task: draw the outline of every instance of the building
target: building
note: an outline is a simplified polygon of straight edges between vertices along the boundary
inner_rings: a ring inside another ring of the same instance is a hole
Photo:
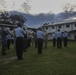
[[[28,33],[32,33],[38,30],[36,29],[38,28],[29,28],[28,26],[27,31],[28,29]]]
[[[52,39],[52,36],[51,36],[53,32],[56,32],[59,28],[61,32],[67,31],[69,34],[69,35],[68,39],[72,40],[76,40],[76,18],[70,18],[68,19],[67,19],[61,22],[58,22],[54,23],[54,22],[50,24],[48,23],[47,25],[43,25],[41,28],[44,30],[42,31],[47,31],[47,32],[49,35],[48,39]]]
[[[6,29],[11,29],[11,30],[17,27],[17,25],[5,24],[0,24],[0,30],[2,26],[3,27]]]

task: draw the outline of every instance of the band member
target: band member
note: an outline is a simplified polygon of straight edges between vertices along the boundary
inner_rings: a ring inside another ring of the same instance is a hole
[[[64,47],[67,47],[67,42],[68,34],[66,30],[63,34],[63,35]]]
[[[6,55],[6,42],[7,44],[6,40],[6,36],[8,33],[9,32],[5,31],[4,27],[2,27],[0,32],[1,34],[1,43],[2,47],[1,45],[2,49],[1,48],[2,52],[2,55]]]
[[[16,41],[16,52],[18,60],[22,60],[23,58],[24,45],[24,36],[26,33],[22,27],[21,29],[21,25],[22,24],[18,23],[18,28],[15,29]]]
[[[7,41],[7,49],[9,50],[10,49],[11,37],[10,33],[8,33],[7,37],[6,35]]]
[[[44,47],[47,48],[48,42],[48,34],[45,30],[44,37]]]
[[[37,42],[38,48],[37,46],[38,50],[38,54],[42,54],[42,50],[43,44],[44,33],[42,32],[41,28],[38,28],[37,35]]]
[[[60,29],[58,29],[57,33],[56,31],[57,43],[57,48],[62,48],[62,32],[61,34]]]
[[[56,45],[56,35],[54,31],[52,35],[53,41],[53,47],[57,46]]]

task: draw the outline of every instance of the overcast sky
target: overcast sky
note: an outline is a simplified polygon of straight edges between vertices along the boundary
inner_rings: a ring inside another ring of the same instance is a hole
[[[25,6],[27,11],[29,11],[29,13],[36,14],[43,13],[47,13],[53,11],[51,12],[58,13],[60,12],[64,9],[62,9],[64,6],[65,5],[68,3],[72,5],[74,5],[72,4],[76,5],[76,0],[0,0],[1,4],[0,2],[0,9],[3,8],[1,9],[5,8],[5,10],[10,10],[8,11],[12,10],[16,10],[23,11],[22,7],[21,6],[23,3],[24,2],[28,4],[24,5]],[[6,2],[6,3],[5,4],[5,2]]]

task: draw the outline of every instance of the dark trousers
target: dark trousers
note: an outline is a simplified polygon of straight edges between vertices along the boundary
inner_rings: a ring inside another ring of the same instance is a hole
[[[35,49],[37,46],[37,39],[35,39]]]
[[[21,56],[23,55],[24,45],[23,38],[21,37],[17,37],[16,40],[16,51],[17,57],[19,60],[24,58]]]
[[[37,40],[38,50],[38,54],[42,54],[42,50],[43,44],[43,39],[42,38],[38,38]]]
[[[6,40],[2,40],[1,42],[2,46],[2,55],[5,55],[6,53]]]
[[[24,38],[24,51],[26,51],[27,47],[27,40],[28,39]]]
[[[14,39],[11,39],[11,43],[13,44],[14,43]]]
[[[44,43],[44,47],[47,48],[48,44],[48,40],[49,39],[45,38]]]
[[[55,48],[56,44],[56,38],[53,38],[53,45]]]
[[[67,37],[64,37],[64,47],[67,47]]]
[[[57,48],[62,48],[62,39],[63,38],[59,37],[57,39]]]
[[[7,42],[7,49],[10,49],[10,39],[8,39]]]
[[[30,47],[31,42],[31,38],[27,39],[27,46]]]

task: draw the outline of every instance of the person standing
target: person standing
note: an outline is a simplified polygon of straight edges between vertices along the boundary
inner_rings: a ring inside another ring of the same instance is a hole
[[[36,35],[37,31],[35,31],[34,36],[35,48],[37,48],[37,33]]]
[[[1,44],[2,50],[1,48],[2,52],[2,55],[6,55],[6,36],[8,33],[9,32],[5,31],[4,27],[2,27],[0,32],[1,34]]]
[[[14,41],[14,37],[15,36],[11,35],[11,42],[13,45]]]
[[[53,47],[57,46],[56,45],[56,35],[54,31],[52,35],[53,41]]]
[[[23,28],[22,28],[20,23],[18,23],[18,28],[15,29],[16,42],[16,53],[18,60],[22,60],[23,58],[24,45],[24,36],[26,33]]]
[[[56,31],[57,43],[57,48],[62,48],[62,32],[61,34],[60,29],[58,29],[57,33]]]
[[[32,33],[31,36],[31,43],[33,47],[34,41],[34,37]]]
[[[67,42],[68,34],[66,30],[63,34],[63,35],[64,47],[67,47]]]
[[[47,48],[48,42],[48,34],[45,30],[44,41],[44,47]]]
[[[7,42],[7,49],[9,50],[10,49],[11,37],[10,33],[8,32],[7,36],[6,34]]]
[[[38,48],[37,46],[38,50],[38,54],[42,54],[42,50],[43,44],[44,34],[41,29],[42,28],[38,28],[37,33],[37,44]]]
[[[24,49],[25,53],[26,51],[27,47],[26,49],[27,45],[27,32],[25,28],[23,28],[26,33],[24,36]]]
[[[31,45],[31,33],[28,33],[27,38],[27,47],[30,47]]]

